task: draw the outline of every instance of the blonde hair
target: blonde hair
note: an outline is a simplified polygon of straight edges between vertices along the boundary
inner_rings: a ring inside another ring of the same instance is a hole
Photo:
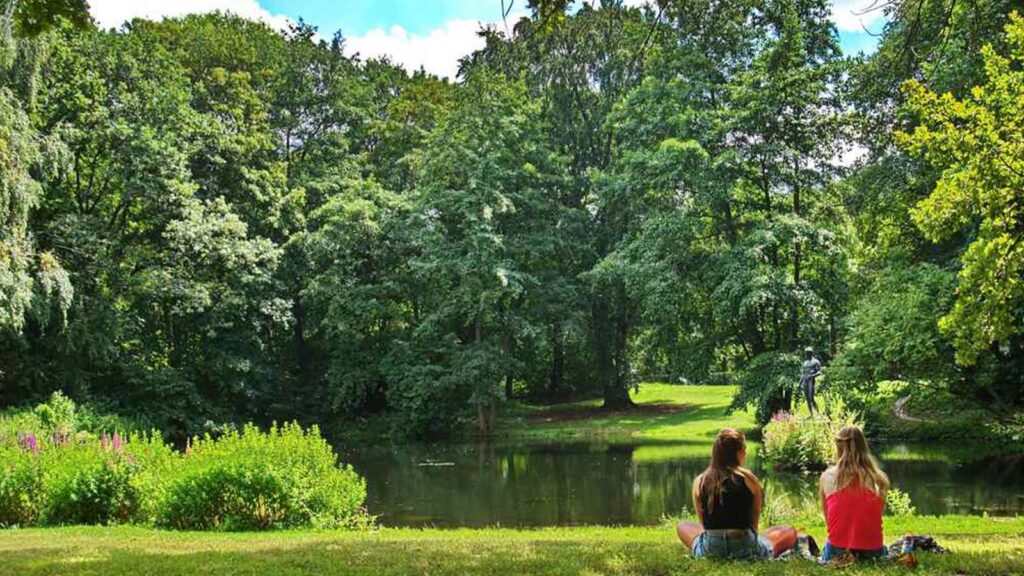
[[[836,434],[835,441],[837,452],[837,460],[835,466],[835,479],[836,491],[851,485],[860,485],[883,497],[890,487],[889,477],[882,471],[878,462],[871,452],[863,432],[859,427],[850,425],[843,428]]]

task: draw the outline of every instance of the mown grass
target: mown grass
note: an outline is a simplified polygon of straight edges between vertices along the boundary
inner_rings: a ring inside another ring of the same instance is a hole
[[[733,386],[691,386],[645,383],[632,396],[639,409],[618,411],[602,411],[600,399],[596,399],[548,406],[539,406],[522,403],[511,403],[497,431],[498,435],[512,439],[533,440],[566,439],[623,439],[693,443],[695,454],[704,455],[708,444],[722,427],[731,427],[743,430],[752,430],[757,426],[752,413],[742,410],[727,415],[727,409],[735,392]],[[674,446],[675,457],[688,456],[679,452],[684,447]]]
[[[104,575],[259,575],[289,576],[303,574],[342,575],[397,575],[401,574],[464,575],[480,574],[597,575],[776,575],[829,573],[826,569],[802,560],[770,563],[722,562],[690,559],[669,526],[661,528],[552,528],[533,530],[485,529],[481,530],[385,529],[372,532],[293,532],[226,534],[157,531],[138,528],[73,528],[12,530],[0,532],[0,575]],[[953,551],[949,555],[919,554],[921,564],[915,574],[1024,574],[1024,519],[991,519],[972,517],[887,519],[887,539],[893,539],[907,532],[932,534]],[[885,563],[873,563],[842,570],[848,574],[903,574],[907,569]],[[809,527],[815,537],[822,537],[822,526]]]

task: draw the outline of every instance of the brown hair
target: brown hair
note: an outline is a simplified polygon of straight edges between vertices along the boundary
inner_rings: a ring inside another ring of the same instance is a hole
[[[889,478],[881,469],[877,460],[871,452],[863,432],[859,427],[850,425],[843,428],[837,433],[835,440],[837,455],[835,479],[836,490],[840,490],[852,484],[856,484],[864,487],[883,497],[890,485]]]
[[[710,513],[716,501],[721,501],[724,482],[734,474],[738,473],[746,477],[754,476],[740,465],[740,453],[745,451],[745,439],[743,433],[734,429],[728,428],[720,431],[715,440],[709,465],[698,478],[698,494],[708,494],[707,506]]]

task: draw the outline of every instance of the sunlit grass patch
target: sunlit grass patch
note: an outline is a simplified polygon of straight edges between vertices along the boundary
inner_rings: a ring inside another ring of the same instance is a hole
[[[753,415],[745,410],[728,414],[727,409],[737,388],[731,386],[700,386],[645,383],[631,396],[639,408],[632,410],[604,412],[598,399],[544,406],[515,403],[511,408],[498,434],[513,438],[532,439],[557,438],[628,438],[634,440],[665,440],[710,441],[723,426],[751,431],[755,426]]]
[[[229,534],[155,531],[139,528],[79,528],[12,530],[0,532],[0,575],[36,576],[45,574],[122,576],[144,574],[155,576],[196,574],[296,576],[300,574],[345,575],[431,574],[438,576],[472,574],[619,575],[790,575],[829,574],[824,568],[802,561],[775,563],[714,562],[691,559],[676,539],[671,527],[591,527],[520,530],[498,529],[383,529],[371,532],[303,531]],[[907,532],[933,534],[953,552],[946,555],[920,554],[921,566],[913,574],[1016,574],[1024,570],[1024,519],[994,519],[952,516],[886,519],[887,542]],[[907,574],[907,569],[886,563],[868,563],[843,570],[843,574]],[[816,538],[823,539],[825,529],[819,525],[807,527]]]

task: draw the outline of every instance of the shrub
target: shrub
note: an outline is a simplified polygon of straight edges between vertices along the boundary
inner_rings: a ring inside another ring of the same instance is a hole
[[[189,474],[171,487],[161,521],[166,526],[182,529],[207,530],[221,529],[227,530],[266,529],[279,525],[289,525],[290,502],[288,490],[282,480],[271,467],[263,464],[244,462],[228,462]]]
[[[144,522],[143,503],[148,485],[139,479],[147,467],[155,470],[153,453],[162,458],[174,453],[157,435],[146,436],[138,435],[122,441],[118,434],[111,440],[104,435],[100,440],[87,436],[71,439],[53,439],[45,441],[38,453],[33,456],[42,472],[42,503],[39,523],[47,525],[82,524],[110,524],[136,522]]]
[[[128,433],[143,429],[139,422],[113,415],[100,414],[92,408],[86,405],[80,406],[59,391],[53,393],[47,401],[30,409],[10,410],[0,414],[0,444],[13,445],[19,435],[33,433],[42,438],[68,438],[79,436],[99,435],[104,432],[118,431]]]
[[[0,527],[44,525],[136,523],[191,529],[242,530],[308,526],[319,527],[364,526],[370,519],[361,509],[366,496],[365,483],[350,467],[340,467],[333,451],[315,427],[307,432],[294,423],[262,432],[250,424],[241,431],[227,429],[222,437],[196,439],[183,456],[163,441],[159,433],[109,436],[98,427],[115,426],[124,421],[81,410],[59,393],[35,409],[0,416]]]
[[[834,437],[842,427],[852,424],[858,424],[856,416],[850,412],[840,403],[832,408],[832,413],[828,419],[802,419],[784,411],[775,414],[763,430],[762,457],[775,468],[793,470],[817,470],[824,469],[836,459]]]
[[[131,482],[138,469],[138,465],[119,457],[115,457],[106,461],[100,460],[76,470],[63,481],[47,489],[46,523],[52,525],[77,524],[104,524],[125,523],[134,519],[139,509],[140,499],[139,488]]]
[[[18,448],[0,446],[0,457],[3,463],[0,467],[0,528],[16,526],[30,526],[36,524],[40,515],[44,500],[42,469],[38,464],[38,459],[31,453]]]
[[[912,516],[916,515],[916,509],[913,505],[909,494],[905,493],[898,489],[891,489],[886,495],[886,513],[890,516]]]
[[[157,520],[160,525],[182,529],[253,530],[298,526],[335,527],[358,524],[364,515],[360,509],[366,497],[365,482],[349,467],[339,467],[333,450],[320,435],[316,426],[306,433],[295,423],[262,432],[251,425],[215,440],[208,438],[194,440],[166,491],[166,498]]]
[[[48,402],[39,405],[32,411],[38,419],[43,431],[50,432],[71,433],[77,430],[76,404],[58,391],[52,394]]]

